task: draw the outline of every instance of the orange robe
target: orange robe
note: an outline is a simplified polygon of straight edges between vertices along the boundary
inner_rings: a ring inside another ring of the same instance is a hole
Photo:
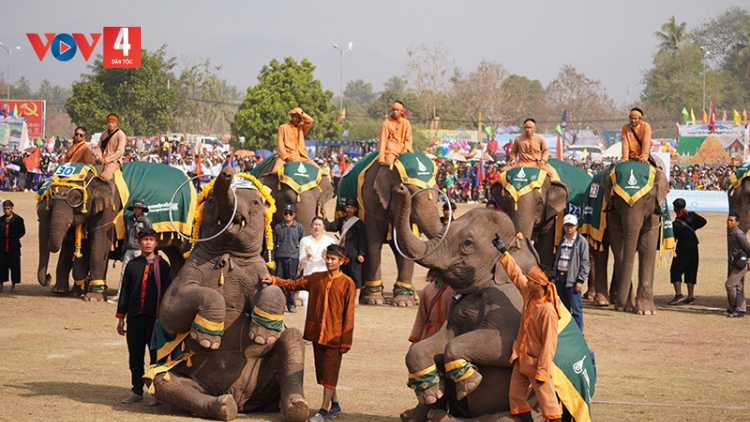
[[[401,117],[400,121],[390,117],[382,123],[379,137],[378,148],[378,163],[383,164],[393,164],[394,160],[404,152],[413,152],[412,143],[412,131],[410,123],[407,119]]]
[[[69,146],[66,153],[64,158],[64,162],[76,162],[90,165],[94,163],[94,156],[92,151],[88,144],[82,141],[79,143],[75,143]]]
[[[652,132],[649,123],[642,122],[632,130],[629,124],[624,124],[621,130],[622,148],[622,161],[638,160],[642,162],[647,162],[651,145],[651,136]],[[634,135],[633,131],[634,130],[641,142],[640,144]]]
[[[549,159],[549,150],[545,140],[541,135],[534,134],[531,140],[529,140],[526,134],[524,134],[516,138],[511,149],[511,153],[509,159],[512,161],[517,161],[521,163],[535,163],[540,161],[547,162]]]
[[[307,154],[305,147],[304,136],[309,130],[314,122],[312,117],[303,112],[300,116],[302,120],[296,128],[291,122],[279,126],[277,140],[277,150],[279,154],[279,158],[284,161],[290,159],[293,161],[308,161],[312,162]]]
[[[544,419],[561,418],[562,411],[557,400],[553,381],[551,375],[551,365],[556,351],[558,323],[559,318],[554,305],[546,296],[540,297],[527,286],[527,279],[510,254],[506,253],[500,262],[511,280],[519,290],[524,299],[521,322],[518,333],[513,344],[513,351],[510,361],[513,365],[509,396],[512,415],[532,411],[527,400],[529,384],[535,390]]]
[[[420,295],[420,300],[418,312],[408,341],[417,342],[430,337],[440,330],[440,329],[447,319],[452,301],[452,297],[455,293],[449,285],[444,284],[439,288],[436,283],[428,283],[422,291]],[[436,300],[435,299],[441,289],[443,290],[440,297]]]
[[[313,273],[296,280],[287,280],[273,276],[273,284],[278,286],[287,291],[309,290],[309,299],[304,331],[303,339],[325,346],[340,349],[350,349],[352,345],[354,321],[355,287],[353,280],[342,272],[331,278],[327,271]]]
[[[109,136],[109,130],[105,131],[101,134],[99,142],[99,151],[96,158],[104,164],[104,168],[100,177],[111,180],[116,170],[120,169],[121,167],[124,156],[127,140],[124,132],[119,128],[116,133],[109,139],[106,148],[102,148],[102,141]]]

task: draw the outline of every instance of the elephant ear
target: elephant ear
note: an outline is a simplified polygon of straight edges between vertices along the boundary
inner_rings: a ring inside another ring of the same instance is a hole
[[[567,201],[568,189],[566,185],[558,181],[551,181],[550,186],[546,193],[545,203],[544,218],[545,221],[553,218],[565,209]]]
[[[114,194],[113,183],[99,177],[95,177],[90,181],[88,194],[92,199],[90,212],[93,214],[98,214],[107,208],[112,206]]]
[[[669,187],[666,175],[662,170],[657,168],[656,193],[656,198],[659,204],[663,204],[669,190]]]
[[[382,207],[386,210],[388,210],[391,199],[391,190],[399,183],[394,174],[398,174],[395,170],[391,170],[384,166],[380,166],[377,170],[378,172],[375,179],[373,188],[377,194]]]

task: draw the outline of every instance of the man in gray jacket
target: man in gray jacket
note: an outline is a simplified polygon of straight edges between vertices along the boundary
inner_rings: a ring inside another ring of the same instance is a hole
[[[740,216],[735,212],[730,212],[727,221],[728,263],[728,277],[725,284],[728,298],[729,306],[727,310],[730,318],[740,318],[744,317],[746,310],[746,302],[744,292],[744,288],[745,276],[748,270],[747,263],[740,268],[734,263],[738,255],[744,253],[746,257],[750,256],[750,243],[744,233],[739,228]]]
[[[578,219],[574,214],[569,214],[564,217],[563,224],[564,236],[562,237],[558,246],[553,267],[555,274],[558,294],[564,305],[570,312],[577,325],[583,332],[582,301],[582,287],[589,275],[590,269],[589,251],[587,241],[577,233],[578,225]]]

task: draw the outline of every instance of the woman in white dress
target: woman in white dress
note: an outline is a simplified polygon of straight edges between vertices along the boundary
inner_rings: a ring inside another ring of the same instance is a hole
[[[312,234],[304,237],[300,241],[300,253],[299,262],[302,267],[303,277],[316,272],[327,271],[325,263],[325,258],[326,248],[330,245],[336,243],[335,239],[325,234],[324,222],[322,217],[316,216],[312,221]],[[308,295],[308,291],[299,291],[299,296],[303,303],[304,309],[303,315],[307,316]]]

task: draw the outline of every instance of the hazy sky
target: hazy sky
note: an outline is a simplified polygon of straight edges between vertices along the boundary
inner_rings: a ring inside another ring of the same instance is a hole
[[[746,2],[734,0],[636,0],[616,2],[598,0],[544,1],[444,1],[365,2],[352,0],[318,1],[111,1],[42,1],[28,0],[10,12],[5,11],[0,26],[0,41],[6,46],[22,46],[11,55],[11,81],[26,75],[35,90],[44,77],[56,84],[68,86],[88,70],[80,52],[69,62],[59,62],[49,53],[40,63],[25,33],[101,33],[103,26],[142,26],[143,48],[154,50],[167,43],[169,55],[184,59],[210,58],[214,64],[224,66],[219,75],[242,91],[256,83],[260,68],[274,58],[308,58],[316,66],[315,77],[338,96],[340,55],[332,46],[353,42],[353,49],[344,57],[344,81],[363,79],[379,92],[390,77],[403,75],[407,46],[442,43],[450,49],[450,58],[465,72],[473,71],[482,59],[501,63],[507,71],[542,81],[545,86],[554,79],[562,65],[569,64],[590,78],[601,80],[609,95],[619,103],[636,100],[641,90],[642,72],[651,66],[657,43],[653,33],[673,15],[691,29],[733,5],[748,7]],[[0,71],[6,72],[7,56],[0,48]],[[102,54],[102,44],[100,39],[94,54]]]

